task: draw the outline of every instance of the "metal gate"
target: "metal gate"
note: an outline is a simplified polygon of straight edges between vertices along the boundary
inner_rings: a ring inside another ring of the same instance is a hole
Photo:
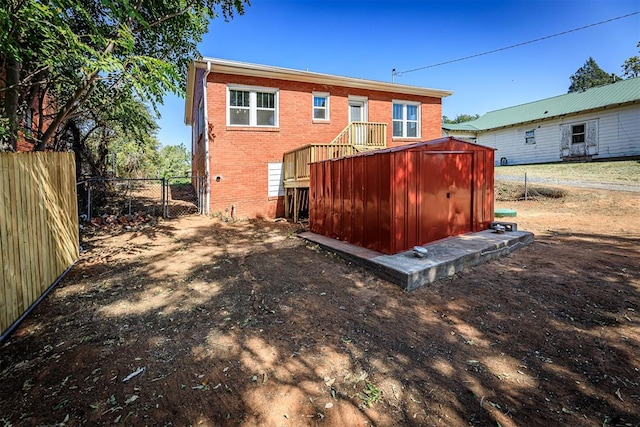
[[[203,212],[202,199],[203,189],[203,180],[197,177],[184,176],[165,178],[91,178],[77,183],[78,205],[79,214],[83,220],[99,217],[146,216],[171,218]]]
[[[185,176],[181,177],[170,177],[165,179],[165,192],[166,200],[164,216],[170,218],[198,213],[201,212],[199,201],[199,181],[196,177]]]

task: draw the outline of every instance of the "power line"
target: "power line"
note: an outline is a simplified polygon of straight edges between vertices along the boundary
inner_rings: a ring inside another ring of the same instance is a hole
[[[640,10],[632,13],[602,21],[584,26],[565,31],[551,35],[512,45],[464,57],[430,65],[404,71],[396,72],[396,69],[392,70],[392,78],[396,76],[401,76],[405,74],[426,69],[462,61],[507,50],[526,45],[571,33],[607,23],[640,14]]]

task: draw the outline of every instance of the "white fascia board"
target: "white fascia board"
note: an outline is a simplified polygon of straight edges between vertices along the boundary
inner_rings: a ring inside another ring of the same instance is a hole
[[[185,100],[185,106],[184,121],[185,125],[189,126],[192,124],[193,102],[195,83],[195,70],[196,68],[194,63],[190,63],[188,66],[187,75],[187,84]]]
[[[400,94],[406,94],[442,98],[452,95],[452,91],[433,89],[407,85],[348,77],[270,66],[213,58],[204,58],[194,61],[195,67],[206,68],[209,63],[212,72],[218,73],[258,77],[319,84],[365,89]]]

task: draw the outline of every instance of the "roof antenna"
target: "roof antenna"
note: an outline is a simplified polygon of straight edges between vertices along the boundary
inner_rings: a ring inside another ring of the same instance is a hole
[[[392,68],[392,83],[395,83],[395,78],[397,74],[396,71],[395,67],[393,70]]]

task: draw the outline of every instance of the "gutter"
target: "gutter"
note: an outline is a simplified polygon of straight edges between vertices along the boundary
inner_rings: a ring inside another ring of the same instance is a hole
[[[205,183],[206,187],[205,204],[203,211],[204,215],[209,215],[210,209],[211,183],[210,176],[210,161],[209,138],[208,115],[208,111],[207,82],[208,76],[211,71],[211,63],[208,61],[206,71],[203,78],[203,107],[204,133],[205,155]]]

